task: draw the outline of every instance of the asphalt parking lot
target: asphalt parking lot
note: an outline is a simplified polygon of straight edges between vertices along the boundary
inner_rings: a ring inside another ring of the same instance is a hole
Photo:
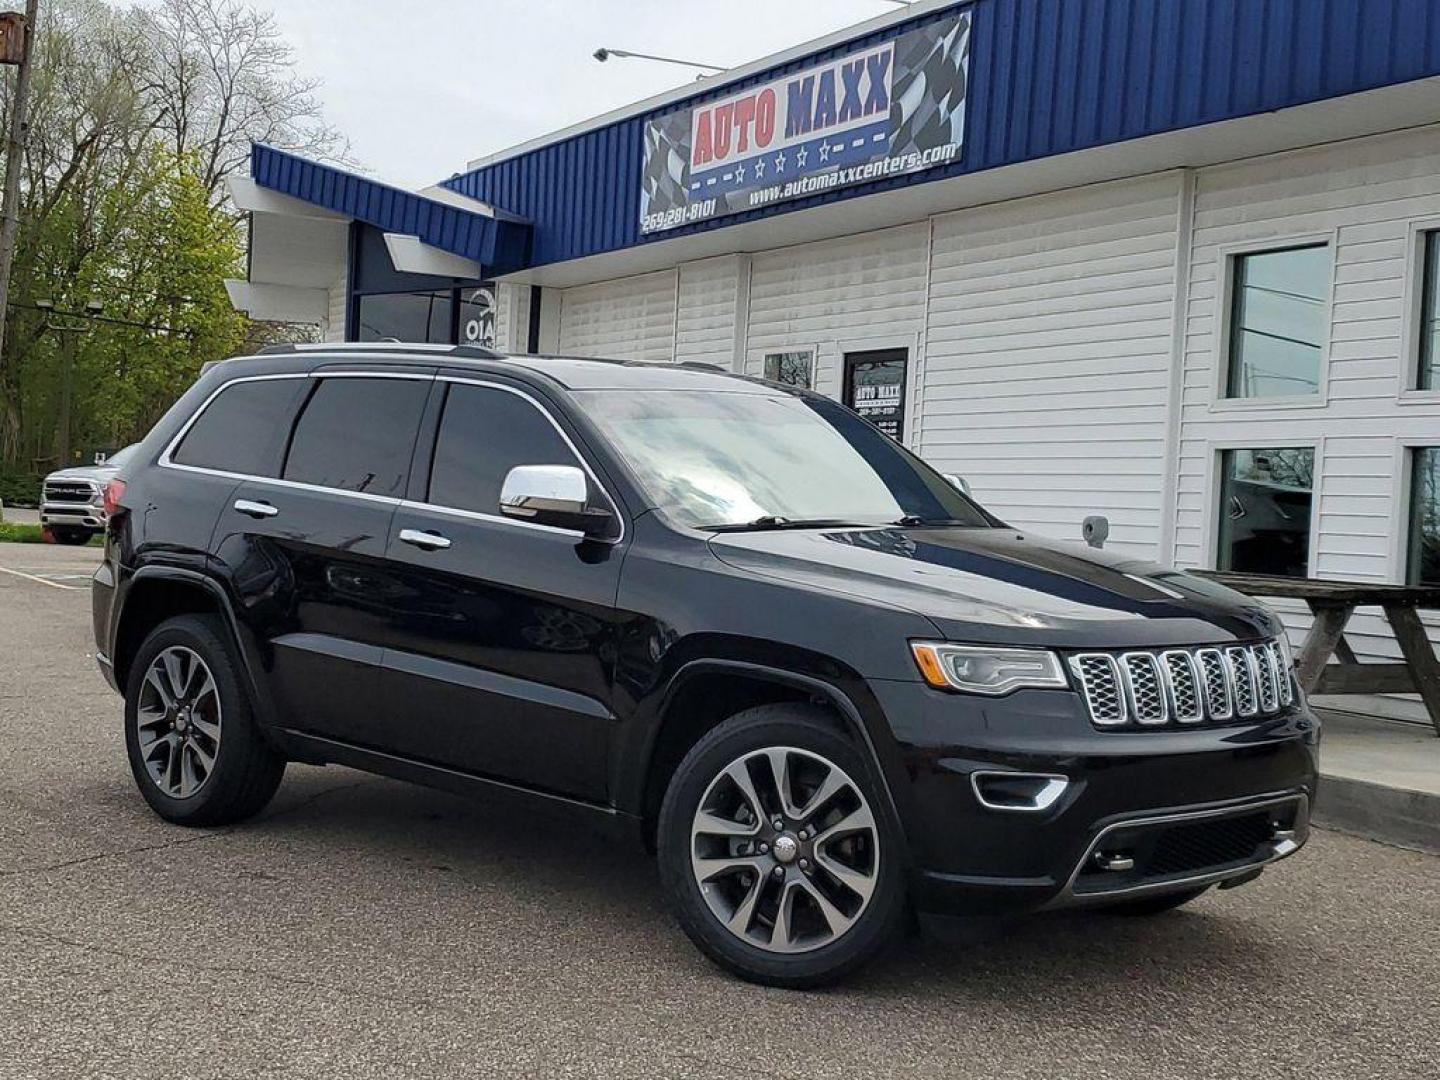
[[[335,768],[294,767],[265,816],[237,829],[192,832],[161,823],[138,798],[123,758],[119,703],[93,665],[87,578],[97,550],[0,544],[0,1077],[738,1076],[1191,1077],[1436,1077],[1440,1066],[1440,859],[1327,832],[1254,884],[1145,922],[1093,915],[1045,916],[1003,940],[959,950],[911,938],[855,983],[825,994],[794,994],[746,986],[713,970],[663,914],[649,860],[557,823]]]

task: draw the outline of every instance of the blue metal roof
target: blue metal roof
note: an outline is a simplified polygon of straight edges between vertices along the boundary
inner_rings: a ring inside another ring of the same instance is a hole
[[[347,216],[389,232],[418,236],[424,243],[481,263],[487,275],[505,273],[527,266],[531,228],[529,223],[463,209],[261,144],[252,145],[251,176],[261,186]]]
[[[959,163],[798,199],[665,232],[668,238],[904,186],[1331,98],[1440,74],[1440,7],[1435,0],[974,0],[966,144]],[[644,126],[648,118],[718,98],[952,15],[960,5],[926,14],[741,80],[707,85],[705,92],[653,112],[622,119],[452,178],[444,186],[528,218],[534,226],[531,266],[642,244],[639,217]]]

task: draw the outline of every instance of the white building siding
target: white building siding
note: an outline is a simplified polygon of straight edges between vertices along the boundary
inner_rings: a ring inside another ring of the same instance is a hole
[[[559,297],[559,350],[562,354],[662,362],[673,360],[675,350],[677,271],[668,270],[608,282],[565,289]]]
[[[738,325],[744,290],[747,286],[745,259],[740,256],[726,256],[682,265],[679,269],[678,305],[675,334],[675,360],[709,363],[730,369],[735,356]]]
[[[531,288],[528,284],[500,283],[496,289],[495,346],[498,350],[513,353],[527,352],[530,323]]]
[[[936,219],[930,286],[921,452],[930,463],[966,477],[979,500],[1013,525],[1065,539],[1077,539],[1084,516],[1103,513],[1112,521],[1111,546],[1154,557],[1159,551],[1180,187],[1178,173],[960,211]]]
[[[346,309],[348,290],[348,269],[343,268],[327,291],[327,311],[325,324],[321,328],[321,341],[326,342],[344,342],[346,332]]]
[[[754,255],[751,267],[745,371],[761,376],[765,353],[812,348],[817,349],[814,389],[838,398],[841,394],[841,361],[845,352],[902,346],[910,350],[912,373],[923,344],[927,267],[928,224],[920,224]]]
[[[1402,401],[1399,395],[1414,358],[1404,353],[1410,238],[1418,223],[1440,220],[1440,128],[1430,127],[1198,171],[1185,343],[1184,384],[1174,560],[1181,566],[1213,566],[1218,497],[1217,456],[1223,446],[1315,445],[1316,477],[1310,572],[1315,576],[1377,582],[1405,580],[1402,552],[1407,496],[1399,483],[1407,442],[1440,443],[1440,401]],[[1253,246],[1283,246],[1296,239],[1326,238],[1333,253],[1327,384],[1322,404],[1233,408],[1215,403],[1224,351],[1219,337],[1225,253]],[[1359,612],[1346,636],[1362,659],[1397,659],[1399,651],[1378,612]],[[1297,642],[1310,623],[1308,612],[1278,603]]]

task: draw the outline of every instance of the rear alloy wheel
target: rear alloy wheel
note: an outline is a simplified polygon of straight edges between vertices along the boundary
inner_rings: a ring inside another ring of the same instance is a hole
[[[183,825],[222,825],[236,822],[255,814],[269,802],[284,775],[285,761],[265,740],[256,723],[225,626],[214,616],[184,615],[161,623],[141,644],[128,673],[125,698],[125,738],[132,772],[145,800],[162,818]]]
[[[222,711],[216,679],[199,655],[187,647],[178,645],[165,648],[154,658],[144,676],[136,712],[138,755],[152,782],[171,798],[186,799],[198,793],[213,774],[222,736]]]
[[[680,922],[703,952],[743,977],[776,986],[812,987],[839,979],[873,956],[888,941],[904,905],[893,832],[879,812],[867,762],[821,711],[811,706],[775,705],[742,712],[702,739],[679,767],[663,806],[660,827],[661,869]]]

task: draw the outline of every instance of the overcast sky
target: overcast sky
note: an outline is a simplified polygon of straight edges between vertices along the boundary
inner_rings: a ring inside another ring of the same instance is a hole
[[[617,58],[601,65],[591,55],[600,45],[732,66],[896,9],[888,0],[411,0],[400,4],[366,0],[267,0],[296,49],[301,73],[325,80],[321,94],[328,120],[349,136],[354,157],[379,178],[411,189],[425,186],[464,169],[467,161],[693,80],[695,71],[647,61]]]

